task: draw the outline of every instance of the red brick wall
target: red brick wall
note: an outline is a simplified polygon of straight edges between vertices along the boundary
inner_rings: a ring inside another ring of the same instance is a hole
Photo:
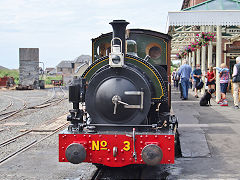
[[[206,0],[190,0],[187,6],[188,7],[183,7],[186,8],[188,8],[194,6],[203,2],[208,1]]]
[[[234,42],[232,43],[234,44],[227,45],[226,51],[229,53],[235,50],[236,51],[235,49],[240,49],[240,41],[236,41]],[[227,66],[230,67],[230,59],[228,56],[226,62],[227,60]]]
[[[222,39],[222,53],[221,57],[222,55],[221,63],[224,63],[224,51],[223,53],[224,48],[224,44],[227,42],[230,42],[228,40],[224,39]],[[226,63],[229,68],[229,62]],[[226,61],[227,61],[227,60],[226,59]]]
[[[235,41],[234,43],[233,41],[233,46],[237,47],[240,47],[240,41]],[[238,48],[238,49],[239,49],[240,48]]]

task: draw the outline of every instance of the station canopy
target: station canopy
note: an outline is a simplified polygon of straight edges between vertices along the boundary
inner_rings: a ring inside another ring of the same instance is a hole
[[[167,33],[173,37],[171,45],[172,51],[172,61],[177,57],[173,54],[177,54],[181,49],[193,42],[196,37],[196,35],[202,31],[206,32],[210,30],[210,26],[212,26],[212,32],[216,32],[216,26],[222,26],[222,33],[223,31],[222,37],[231,41],[235,40],[240,38],[240,33],[235,33],[240,31],[240,0],[209,0],[191,7],[185,8],[189,2],[189,0],[184,0],[183,6],[181,11],[170,12],[168,13],[167,28]],[[234,31],[229,31],[228,28],[236,30]],[[205,30],[200,29],[205,25]]]
[[[168,15],[168,26],[204,26],[208,25],[221,26],[236,26],[240,25],[240,10],[203,10],[201,11],[187,11],[169,12]]]

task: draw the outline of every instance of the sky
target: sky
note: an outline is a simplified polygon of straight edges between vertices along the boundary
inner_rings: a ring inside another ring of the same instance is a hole
[[[15,69],[19,67],[19,48],[39,48],[40,55],[40,61],[45,63],[45,67],[55,67],[61,60],[73,60],[77,57],[83,54],[87,55],[91,55],[91,39],[97,37],[103,33],[111,32],[112,28],[109,24],[112,20],[119,19],[124,19],[131,23],[126,28],[136,28],[149,29],[165,33],[166,29],[167,17],[168,11],[176,11],[180,10],[183,0],[93,0],[0,0],[0,65],[11,69]]]

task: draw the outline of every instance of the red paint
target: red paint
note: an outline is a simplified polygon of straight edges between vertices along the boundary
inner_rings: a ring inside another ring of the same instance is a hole
[[[11,78],[13,82],[14,80],[14,78],[12,77],[5,76],[1,78],[0,79],[0,86],[6,87],[9,80],[10,82]]]
[[[149,135],[151,134],[145,135],[136,135],[136,140],[135,145],[137,156],[137,162],[133,157],[133,138],[125,135],[113,134],[100,134],[102,135],[96,134],[59,134],[59,162],[67,162],[65,155],[65,151],[68,146],[73,143],[80,143],[85,147],[87,154],[86,160],[83,162],[96,163],[101,164],[112,167],[120,167],[132,164],[145,164],[141,157],[141,152],[144,147],[149,144],[154,144],[159,146],[162,150],[163,154],[163,158],[160,164],[173,164],[175,155],[174,152],[174,135]],[[124,146],[124,141],[130,141],[130,150],[126,152],[127,148],[127,142]],[[117,147],[117,155],[115,158],[113,155],[113,147]],[[94,148],[98,147],[98,142],[99,140],[99,148],[102,148],[102,150],[93,150],[92,147]],[[107,141],[107,147],[105,142],[102,141]]]

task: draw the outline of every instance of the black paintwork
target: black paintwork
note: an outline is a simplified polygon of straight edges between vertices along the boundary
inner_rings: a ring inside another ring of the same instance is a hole
[[[177,123],[176,118],[170,115],[170,108],[168,105],[168,93],[169,85],[167,73],[167,65],[153,65],[145,61],[144,59],[126,54],[125,59],[125,64],[123,67],[115,68],[110,67],[106,61],[108,57],[106,56],[95,61],[85,72],[82,76],[87,78],[87,86],[86,95],[80,99],[86,104],[86,112],[82,111],[78,113],[80,117],[70,116],[76,119],[83,120],[83,116],[87,117],[87,113],[89,114],[89,118],[87,118],[88,125],[86,122],[78,123],[78,126],[70,126],[69,130],[73,130],[84,131],[87,127],[91,126],[90,132],[97,133],[99,130],[104,131],[131,131],[133,127],[142,132],[146,131],[146,132],[167,130],[172,131]],[[126,91],[144,91],[144,96],[143,109],[128,109],[122,104],[117,104],[116,112],[114,115],[114,108],[113,97],[117,95],[121,100],[123,102],[132,105],[140,105],[140,95],[127,95],[123,93]],[[123,44],[123,48],[125,51],[125,33],[128,22],[121,20],[117,20],[110,23],[113,27],[113,38],[116,37],[121,38]],[[130,30],[135,31],[139,34],[144,33],[144,34],[149,33],[154,36],[164,38],[167,42],[171,40],[171,37],[167,35],[150,31]],[[155,94],[161,92],[160,89],[154,88],[156,84],[156,79],[161,82],[159,88],[162,87],[163,95],[155,96]],[[71,101],[74,103],[81,98],[74,94]],[[69,93],[75,93],[79,89],[75,87]],[[133,63],[136,59],[143,67]],[[119,41],[114,41],[115,44],[119,44]],[[76,114],[74,110],[71,114]],[[102,63],[102,66],[97,64]],[[152,73],[145,73],[149,71]]]
[[[150,107],[151,101],[151,90],[150,85],[143,75],[135,68],[127,66],[121,68],[111,68],[109,67],[99,72],[92,78],[87,90],[86,97],[86,104],[87,110],[91,117],[92,123],[103,124],[111,123],[120,124],[140,124],[146,117],[148,113]],[[140,105],[140,96],[132,95],[125,95],[124,92],[127,91],[144,91],[144,99],[143,110],[137,109],[128,109],[124,108],[122,104],[118,104],[117,113],[113,115],[114,105],[111,98],[115,95],[119,95],[122,101],[127,103],[131,105]]]
[[[122,48],[124,55],[125,53],[125,43],[126,45],[125,35],[126,27],[129,23],[124,20],[113,20],[113,22],[108,23],[111,24],[113,29],[113,38],[116,37],[120,38],[122,41]],[[116,44],[120,45],[120,44],[119,40],[114,40],[114,44]]]

